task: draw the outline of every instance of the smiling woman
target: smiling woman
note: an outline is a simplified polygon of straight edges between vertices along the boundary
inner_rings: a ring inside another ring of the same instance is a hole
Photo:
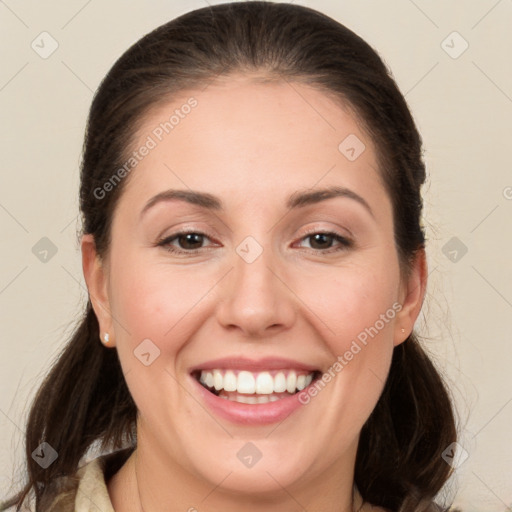
[[[158,28],[133,45],[115,64],[100,85],[90,110],[81,173],[80,205],[83,216],[82,258],[89,299],[83,319],[38,392],[29,414],[26,441],[28,473],[24,489],[4,506],[34,504],[35,510],[258,511],[438,511],[447,507],[434,501],[453,470],[442,455],[457,440],[452,405],[443,381],[421,347],[413,329],[424,300],[427,277],[420,188],[425,180],[420,137],[402,95],[375,51],[349,29],[315,10],[291,4],[251,1],[218,5],[193,11]],[[142,156],[127,171],[124,166],[136,152]],[[170,119],[178,109],[182,114],[175,125]],[[101,453],[90,456],[95,444]]]

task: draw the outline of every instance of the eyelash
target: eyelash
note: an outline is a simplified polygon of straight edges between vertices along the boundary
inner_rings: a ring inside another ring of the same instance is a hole
[[[194,234],[206,237],[211,238],[208,234],[195,230],[180,230],[157,242],[156,246],[163,247],[170,253],[179,254],[185,254],[192,255],[196,254],[202,250],[207,248],[201,248],[189,250],[178,249],[170,245],[171,242],[182,236],[189,234]],[[325,253],[329,254],[347,250],[353,246],[353,241],[335,232],[317,230],[314,229],[307,232],[301,239],[301,241],[310,237],[315,234],[320,234],[334,237],[334,241],[338,241],[341,245],[337,248],[329,248],[325,250],[319,249],[308,249],[315,254]]]

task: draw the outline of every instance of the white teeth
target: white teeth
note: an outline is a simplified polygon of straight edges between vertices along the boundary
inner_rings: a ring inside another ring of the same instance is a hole
[[[267,372],[262,372],[257,375],[256,382],[256,388],[255,392],[258,394],[270,394],[274,392],[274,380],[271,375]]]
[[[286,392],[293,394],[298,390],[302,390],[312,382],[314,371],[308,374],[303,372],[298,372],[294,370],[287,370],[275,372],[266,371],[260,372],[238,371],[234,370],[215,369],[201,371],[199,381],[208,387],[213,388],[217,391],[223,390],[227,392],[236,392],[239,394],[251,395],[256,394],[266,396],[276,393],[281,393]],[[265,403],[263,402],[243,402],[246,403]],[[269,396],[270,399],[278,399],[275,397]],[[244,397],[253,399],[253,397]],[[254,397],[258,399],[263,397]]]
[[[214,384],[213,373],[208,372],[205,377],[205,382],[208,387],[213,387]]]
[[[226,391],[236,391],[237,389],[237,376],[231,371],[227,371],[224,376],[223,389]]]
[[[213,376],[214,386],[217,391],[223,388],[223,377],[220,371],[218,370],[214,370],[213,372]]]
[[[280,400],[284,396],[275,394],[267,395],[263,394],[258,396],[254,395],[248,395],[235,393],[228,395],[220,394],[219,397],[220,398],[231,401],[247,404],[261,404],[275,401]]]
[[[290,393],[294,393],[296,389],[297,377],[296,373],[291,371],[288,375],[287,380],[287,391]]]
[[[282,392],[286,391],[287,385],[287,381],[285,376],[284,373],[280,372],[275,376],[274,381],[274,391],[277,392]]]
[[[255,393],[255,379],[252,373],[247,371],[240,371],[238,375],[237,385],[237,389],[238,393],[253,394]]]

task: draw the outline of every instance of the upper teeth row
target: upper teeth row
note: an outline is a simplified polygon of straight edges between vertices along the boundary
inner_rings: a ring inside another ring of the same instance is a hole
[[[246,394],[267,394],[284,392],[295,393],[297,389],[302,390],[312,382],[314,372],[307,374],[300,374],[293,370],[288,370],[286,376],[284,372],[277,372],[273,377],[269,371],[254,373],[247,371],[239,371],[238,374],[230,370],[225,370],[215,369],[213,370],[202,370],[199,378],[200,382],[211,388],[215,388],[216,390],[235,391]]]

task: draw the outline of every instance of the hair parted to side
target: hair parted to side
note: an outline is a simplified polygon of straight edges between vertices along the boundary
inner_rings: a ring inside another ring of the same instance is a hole
[[[403,96],[379,56],[364,40],[338,22],[310,8],[292,4],[254,1],[223,4],[191,11],[155,29],[127,50],[104,78],[93,99],[87,124],[81,167],[80,204],[84,234],[93,234],[100,258],[108,256],[112,216],[127,179],[99,200],[94,193],[126,162],[144,114],[180,93],[238,72],[256,73],[270,80],[285,80],[314,86],[352,109],[361,121],[377,148],[380,172],[393,204],[395,241],[403,273],[407,275],[416,252],[424,248],[425,238],[421,223],[422,200],[420,190],[425,178],[421,139]],[[2,510],[15,505],[18,512],[29,495],[36,502],[36,510],[46,510],[59,490],[60,477],[72,477],[88,448],[96,441],[104,451],[136,444],[136,406],[128,390],[116,352],[100,343],[98,323],[89,299],[83,318],[39,389],[30,410],[26,432],[27,480],[21,492],[4,503]],[[362,429],[356,460],[355,482],[364,500],[392,511],[408,512],[441,509],[433,500],[452,472],[440,455],[457,437],[452,403],[443,380],[412,333],[406,341],[395,347],[389,376],[377,405]],[[45,470],[30,455],[45,440],[58,452],[58,458]]]

